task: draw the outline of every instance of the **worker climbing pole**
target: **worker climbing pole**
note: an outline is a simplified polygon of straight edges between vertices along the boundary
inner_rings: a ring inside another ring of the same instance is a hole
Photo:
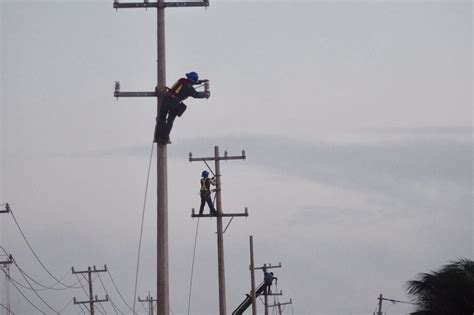
[[[189,157],[189,162],[202,161],[208,166],[207,161],[215,161],[215,172],[209,168],[214,175],[215,179],[216,193],[216,209],[217,213],[214,214],[211,209],[211,214],[195,214],[194,207],[192,211],[192,217],[216,217],[217,221],[217,238],[218,260],[219,299],[219,315],[226,315],[225,275],[224,250],[223,235],[233,218],[233,217],[242,216],[248,217],[248,211],[246,207],[244,213],[224,213],[222,208],[221,187],[221,182],[220,161],[225,160],[237,160],[246,159],[245,151],[242,151],[242,155],[238,156],[229,156],[225,150],[223,157],[219,153],[219,146],[214,146],[214,157],[206,157],[194,158],[190,152]],[[223,217],[232,217],[224,230],[223,228]],[[206,175],[206,174],[204,170],[202,175]]]
[[[169,286],[168,241],[168,203],[167,166],[167,148],[168,140],[163,136],[163,141],[158,142],[157,163],[157,295],[158,304],[157,311],[157,315],[169,315]],[[130,3],[120,3],[119,0],[114,0],[113,7],[117,10],[120,8],[157,8],[157,82],[155,91],[145,92],[120,92],[120,82],[116,82],[114,96],[117,97],[157,97],[157,115],[158,119],[166,88],[166,71],[165,48],[165,8],[172,7],[209,7],[209,0],[187,2],[183,1],[167,2],[160,0],[153,2],[146,0],[142,2]],[[171,131],[170,126],[166,125]]]
[[[161,144],[170,144],[171,142],[169,136],[176,116],[181,117],[187,107],[183,102],[187,97],[200,98],[210,98],[209,84],[209,80],[199,80],[199,74],[193,71],[186,74],[186,78],[181,78],[170,88],[160,91],[158,87],[156,89],[156,93],[161,96],[162,101],[158,116],[156,120],[157,122],[155,127],[154,142]],[[199,85],[204,83],[205,91],[201,92],[196,91],[193,85]]]

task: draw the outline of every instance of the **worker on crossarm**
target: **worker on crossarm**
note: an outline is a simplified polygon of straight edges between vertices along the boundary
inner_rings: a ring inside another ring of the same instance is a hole
[[[199,75],[195,72],[190,72],[186,74],[186,78],[180,78],[171,88],[164,91],[157,91],[158,95],[161,96],[161,104],[157,119],[157,123],[155,127],[154,142],[157,142],[161,144],[167,144],[171,143],[169,136],[176,116],[180,117],[185,111],[187,106],[182,101],[189,97],[198,98],[210,98],[210,91],[197,92],[193,86],[207,82],[209,80],[199,80]]]
[[[273,281],[274,280],[278,281],[278,279],[277,278],[273,276],[273,272],[266,272],[265,270],[264,275],[264,283],[266,287],[265,289],[267,294],[271,293],[271,288]]]
[[[202,177],[200,181],[201,187],[200,192],[201,202],[200,206],[199,215],[203,214],[204,207],[206,203],[207,203],[210,209],[210,215],[217,215],[217,211],[214,207],[211,197],[211,193],[210,186],[212,185],[216,186],[216,181],[214,177],[213,176],[211,180],[209,177],[208,178],[209,174],[205,169],[202,173]]]

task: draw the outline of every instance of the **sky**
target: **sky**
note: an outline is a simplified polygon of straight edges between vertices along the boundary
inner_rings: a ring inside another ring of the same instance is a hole
[[[405,282],[459,258],[473,259],[472,113],[472,1],[376,1],[318,1],[212,0],[209,8],[172,8],[166,10],[166,69],[168,86],[191,70],[210,80],[211,96],[208,100],[186,99],[187,111],[175,121],[168,152],[170,303],[173,314],[187,314],[192,259],[197,222],[190,217],[191,209],[199,206],[199,178],[206,165],[188,162],[189,151],[195,156],[213,155],[214,145],[234,156],[246,151],[247,160],[221,163],[223,212],[241,212],[248,206],[249,218],[235,218],[224,235],[227,308],[229,315],[250,290],[249,235],[253,235],[256,265],[281,263],[283,268],[275,269],[282,302],[293,301],[284,313],[326,315],[373,314],[379,295],[409,302]],[[126,303],[132,305],[142,209],[146,208],[137,292],[141,298],[156,291],[156,164],[151,162],[149,186],[147,180],[156,112],[155,99],[113,98],[114,81],[120,81],[123,91],[152,91],[156,83],[156,9],[113,9],[111,1],[46,0],[0,1],[0,205],[8,201],[19,224],[42,263],[52,274],[70,284],[78,280],[70,272],[106,264]],[[215,221],[206,218],[199,222],[190,314],[218,314],[218,290]],[[11,215],[0,214],[0,246],[13,255],[19,267],[39,282],[51,287],[55,282],[29,251]],[[43,299],[62,314],[82,314],[81,309],[71,304],[72,298],[88,299],[81,289],[38,291]],[[94,279],[94,290],[100,299],[107,293],[122,312],[130,314],[113,285],[108,273]],[[9,305],[16,314],[39,314],[13,286]],[[383,303],[387,315],[407,314],[414,309],[411,305]],[[53,313],[34,293],[20,287],[26,296],[45,313]],[[6,305],[4,275],[0,277],[0,304]],[[16,267],[11,267],[11,277],[26,285]],[[115,314],[110,302],[100,311]],[[139,315],[147,311],[137,304]]]

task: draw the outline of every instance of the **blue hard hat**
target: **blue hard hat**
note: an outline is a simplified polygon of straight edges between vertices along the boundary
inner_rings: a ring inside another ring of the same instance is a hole
[[[194,82],[197,82],[199,79],[199,74],[193,71],[192,72],[186,73],[186,77],[190,80]]]
[[[202,177],[208,177],[209,173],[208,171],[204,170],[202,173]]]

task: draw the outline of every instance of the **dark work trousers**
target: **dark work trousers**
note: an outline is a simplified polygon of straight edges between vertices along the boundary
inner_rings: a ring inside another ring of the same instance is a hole
[[[165,94],[163,98],[155,129],[155,141],[160,140],[165,140],[169,139],[169,136],[175,119],[177,115],[175,101],[172,97]]]
[[[206,203],[207,203],[210,209],[210,212],[211,214],[216,211],[212,202],[211,196],[211,192],[209,191],[201,191],[200,194],[201,198],[201,202],[199,214],[202,215],[203,213],[204,207]]]

